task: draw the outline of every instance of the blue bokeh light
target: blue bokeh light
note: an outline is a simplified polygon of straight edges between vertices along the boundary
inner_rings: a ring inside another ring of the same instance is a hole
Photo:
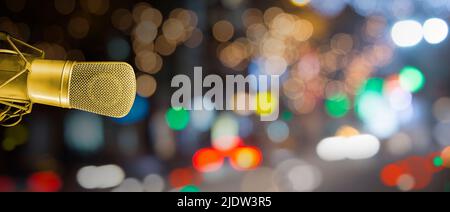
[[[139,96],[136,96],[136,98],[132,108],[129,114],[123,118],[113,119],[116,122],[120,124],[127,125],[135,124],[136,123],[142,121],[149,115],[150,105],[150,104],[147,99],[144,98]]]

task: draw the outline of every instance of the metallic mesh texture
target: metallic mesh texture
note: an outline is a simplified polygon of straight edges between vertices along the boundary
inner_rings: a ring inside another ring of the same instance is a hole
[[[107,116],[120,118],[126,116],[130,111],[135,99],[136,91],[136,78],[132,67],[125,63],[115,63],[100,62],[96,63],[76,63],[73,68],[71,75],[69,87],[69,101],[72,108],[94,113]]]

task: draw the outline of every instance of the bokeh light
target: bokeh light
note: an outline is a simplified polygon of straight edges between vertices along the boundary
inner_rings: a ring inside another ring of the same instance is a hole
[[[193,165],[196,170],[200,172],[212,172],[216,171],[222,167],[224,162],[224,158],[220,152],[214,149],[201,149],[194,155],[193,160]]]
[[[106,165],[98,167],[94,166],[90,166],[84,167],[79,170],[77,174],[77,180],[80,186],[86,189],[102,189],[111,188],[117,186],[122,183],[125,178],[125,174],[123,170],[119,166],[115,165]]]
[[[185,186],[192,185],[200,185],[203,180],[201,176],[194,170],[190,168],[179,168],[171,171],[169,178],[170,185],[174,188],[181,188]]]
[[[443,161],[443,166],[447,168],[450,168],[450,147],[446,147],[441,153],[441,156],[440,156]]]
[[[219,139],[223,137],[237,137],[239,134],[239,122],[233,115],[226,113],[219,116],[214,123],[211,130],[211,136],[212,140]]]
[[[319,157],[323,160],[328,161],[338,161],[347,159],[352,160],[362,160],[371,158],[375,156],[379,152],[381,145],[380,141],[375,137],[371,135],[355,135],[357,136],[345,137],[335,137],[327,138],[321,141],[317,146],[317,153]]]
[[[367,92],[360,98],[357,107],[357,113],[361,119],[366,123],[368,129],[372,132],[378,136],[385,138],[390,136],[397,131],[399,126],[399,122],[395,113],[389,106],[389,104],[381,95],[374,92]]]
[[[424,87],[425,83],[425,77],[421,71],[415,67],[407,66],[400,71],[400,84],[402,88],[413,93],[415,93],[419,91]]]
[[[395,164],[391,164],[384,167],[384,168],[381,173],[381,177],[382,181],[386,186],[390,186],[392,187],[397,185],[398,181],[399,178],[403,175],[405,171],[399,166]]]
[[[281,191],[294,192],[311,192],[316,190],[322,183],[323,179],[323,175],[321,171],[315,166],[305,161],[298,159],[293,158],[285,160],[278,164],[275,171],[274,178],[274,182],[278,187]]]
[[[93,14],[98,15],[103,15],[108,11],[110,4],[110,0],[101,0],[93,1],[85,0],[81,0],[81,5],[84,10]]]
[[[38,172],[33,174],[28,178],[27,183],[29,191],[34,192],[59,192],[62,187],[62,182],[60,176],[55,173],[50,171],[46,172]]]
[[[427,42],[431,44],[436,44],[440,43],[446,39],[448,35],[448,27],[447,23],[443,20],[438,18],[431,18],[433,19],[429,19],[423,24],[424,37]]]
[[[450,120],[450,98],[446,97],[442,97],[437,100],[436,101],[433,106],[433,114],[435,119],[441,122],[449,122]]]
[[[182,39],[184,35],[184,29],[185,31],[183,24],[180,20],[176,19],[170,19],[165,22],[164,23],[162,30],[164,35],[167,40],[174,42],[176,42]]]
[[[166,116],[166,120],[169,127],[174,130],[179,131],[184,130],[187,126],[188,125],[190,120],[190,116],[189,112],[182,108],[171,108],[167,111]]]
[[[293,5],[301,7],[305,6],[311,2],[311,0],[290,0],[290,1]]]
[[[197,130],[201,132],[205,132],[211,129],[212,125],[216,118],[216,112],[213,110],[194,110],[190,112],[192,126]],[[197,104],[204,104],[205,109],[206,108],[213,108],[214,106],[212,102],[207,100],[202,97],[197,97],[195,98],[194,99],[194,105]]]
[[[437,124],[434,129],[433,132],[434,137],[437,141],[442,147],[445,147],[450,145],[450,140],[448,139],[450,135],[450,123],[448,122],[441,122]]]
[[[412,156],[398,162],[386,165],[381,172],[381,179],[384,184],[389,187],[396,187],[402,191],[407,191],[420,190],[426,188],[431,183],[433,176],[443,170],[441,166],[436,166],[436,163],[441,163],[439,156],[438,158],[439,153],[433,153],[429,155],[424,157]]]
[[[80,39],[85,38],[88,34],[91,28],[90,23],[86,18],[82,17],[73,17],[70,21],[67,27],[68,27],[68,31],[71,36],[76,39]]]
[[[350,111],[351,103],[347,96],[344,94],[337,94],[328,98],[325,103],[326,110],[331,117],[338,118],[344,117]]]
[[[221,136],[212,140],[212,146],[216,149],[223,152],[228,152],[234,149],[240,145],[244,143],[243,142],[241,138],[236,136]]]
[[[394,24],[392,28],[391,35],[392,39],[397,46],[402,47],[411,47],[416,45],[422,41],[423,37],[423,29],[421,24],[416,21],[412,20],[407,20],[403,21],[400,21]]]
[[[278,188],[274,181],[275,175],[275,170],[272,169],[267,167],[260,167],[260,168],[253,170],[247,172],[244,177],[241,184],[241,191],[244,192],[271,192],[278,191]]]
[[[341,137],[350,137],[360,135],[360,132],[356,129],[354,127],[345,125],[339,128],[336,133],[336,136]]]
[[[414,149],[413,144],[414,146],[412,139],[409,134],[403,133],[398,133],[394,135],[387,142],[387,149],[390,154],[397,156],[402,156],[406,155],[411,152]]]
[[[55,0],[55,7],[58,12],[64,15],[68,15],[74,11],[76,5],[76,1],[74,0]]]
[[[188,192],[186,193],[193,192],[200,192],[200,191],[199,187],[193,185],[189,185],[187,186],[186,186],[180,189],[180,192]]]
[[[84,112],[72,112],[68,117],[65,124],[64,128],[66,144],[73,150],[78,152],[82,154],[87,153],[93,153],[99,150],[104,144],[104,133],[103,135],[104,126],[103,121],[100,116]]]
[[[156,174],[151,174],[147,176],[146,176],[143,183],[144,190],[147,192],[160,192],[164,191],[166,185],[164,180],[160,175]]]
[[[27,2],[26,0],[20,0],[16,1],[12,0],[6,0],[5,3],[6,3],[6,7],[10,10],[14,12],[18,12],[22,11],[25,7]]]
[[[393,88],[392,90],[388,91],[387,97],[391,107],[396,110],[399,111],[404,111],[410,108],[412,104],[413,98],[412,93],[403,88],[399,86],[400,87]]]
[[[146,98],[150,97],[156,92],[157,88],[157,83],[154,77],[145,74],[140,76],[137,79],[137,94],[142,97]]]
[[[128,192],[126,193],[133,192],[143,192],[144,190],[142,183],[138,180],[134,178],[127,178],[117,187],[112,190],[112,192]]]
[[[116,122],[125,125],[131,125],[139,122],[144,120],[149,114],[150,106],[150,104],[147,99],[144,98],[137,95],[134,103],[129,114],[123,118],[113,119]]]
[[[115,27],[120,30],[125,31],[129,30],[132,27],[133,23],[133,18],[131,13],[129,10],[121,8],[114,11],[112,16],[111,19],[114,26]],[[60,1],[62,0],[57,0]]]
[[[439,156],[438,156],[434,158],[433,162],[434,166],[438,167],[442,167],[444,163],[443,159]]]
[[[4,192],[2,193],[9,192],[14,192],[16,188],[16,186],[14,180],[9,177],[4,176],[0,176],[0,192]]]
[[[27,128],[23,125],[19,125],[14,127],[6,129],[5,132],[4,138],[1,143],[2,145],[3,150],[8,152],[12,151],[26,143],[29,137],[29,133]]]
[[[342,12],[345,9],[347,0],[314,0],[312,1],[311,2],[311,6],[322,14],[326,16],[330,16],[331,17],[336,16]]]
[[[254,147],[239,147],[241,148],[236,148],[232,154],[230,160],[232,166],[237,170],[251,170],[257,168],[261,163],[263,159],[262,153],[261,152],[258,148]]]
[[[234,33],[234,27],[230,22],[226,21],[218,21],[213,27],[213,35],[216,40],[220,42],[226,42],[230,40],[233,37]]]
[[[110,59],[115,60],[122,61],[127,59],[131,51],[131,48],[129,44],[126,40],[119,38],[114,38],[116,39],[112,39],[108,44],[108,54],[110,58]]]
[[[289,138],[290,132],[289,126],[284,122],[282,121],[275,121],[277,122],[270,123],[267,127],[267,134],[271,141],[275,142],[276,143],[281,143],[285,141]]]

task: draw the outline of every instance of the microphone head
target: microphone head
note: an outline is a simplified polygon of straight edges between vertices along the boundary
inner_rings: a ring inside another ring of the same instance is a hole
[[[127,115],[131,109],[135,100],[136,90],[136,80],[133,68],[128,63],[112,62],[76,62],[73,66],[69,79],[69,88],[68,90],[69,104],[71,108],[77,109],[110,117],[121,118]]]

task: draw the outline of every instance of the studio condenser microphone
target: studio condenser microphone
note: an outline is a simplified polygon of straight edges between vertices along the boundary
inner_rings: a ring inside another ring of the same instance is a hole
[[[13,125],[18,123],[23,115],[31,112],[32,105],[35,103],[64,108],[77,109],[106,116],[120,118],[128,114],[134,102],[136,91],[136,80],[133,68],[129,64],[120,62],[83,62],[67,61],[45,60],[43,52],[36,48],[12,37],[5,33],[0,33],[0,42],[5,42],[11,49],[0,47],[0,104],[4,106],[0,110],[0,125]]]

